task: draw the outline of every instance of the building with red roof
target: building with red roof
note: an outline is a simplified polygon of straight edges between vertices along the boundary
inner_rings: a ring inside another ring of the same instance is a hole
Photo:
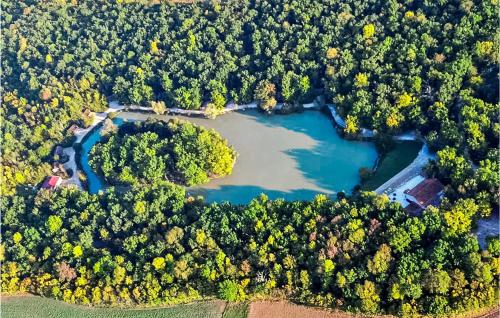
[[[438,206],[440,203],[443,194],[444,188],[443,184],[438,180],[434,178],[426,178],[412,188],[404,191],[407,200],[411,203],[417,206],[422,209],[426,208],[430,205]]]
[[[51,176],[46,178],[41,187],[42,189],[46,189],[51,190],[56,189],[62,182],[62,178],[58,176]]]

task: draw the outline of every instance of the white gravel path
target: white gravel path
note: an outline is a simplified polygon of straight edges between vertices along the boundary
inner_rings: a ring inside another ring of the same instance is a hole
[[[83,187],[78,175],[78,170],[75,158],[75,149],[72,147],[68,147],[63,149],[64,153],[68,156],[69,160],[63,165],[66,170],[71,169],[72,173],[72,174],[71,178],[67,179],[62,180],[62,185],[74,185],[83,191]]]

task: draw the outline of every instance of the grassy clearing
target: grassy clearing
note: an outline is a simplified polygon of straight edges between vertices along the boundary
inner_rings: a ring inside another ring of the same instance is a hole
[[[362,184],[362,190],[374,190],[392,177],[411,163],[416,157],[422,146],[421,142],[405,141],[403,142],[397,142],[394,149],[388,152],[380,161],[377,168],[372,177]]]
[[[247,303],[228,303],[223,314],[222,318],[247,318],[248,316],[249,308],[249,304]]]
[[[247,317],[243,314],[247,305],[240,307],[234,305],[228,306],[230,309],[225,311],[225,302],[219,301],[212,301],[181,305],[165,308],[131,309],[109,308],[94,308],[69,304],[60,301],[34,296],[14,296],[10,297],[2,297],[1,306],[1,318],[71,318],[75,317],[82,318],[127,318],[131,317],[138,318],[239,318]]]

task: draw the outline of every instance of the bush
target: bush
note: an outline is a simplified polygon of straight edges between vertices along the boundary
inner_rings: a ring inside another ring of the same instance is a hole
[[[221,299],[234,302],[235,301],[240,301],[244,300],[244,295],[242,295],[243,290],[242,289],[238,283],[233,280],[224,280],[223,282],[219,284],[219,289],[218,294]]]

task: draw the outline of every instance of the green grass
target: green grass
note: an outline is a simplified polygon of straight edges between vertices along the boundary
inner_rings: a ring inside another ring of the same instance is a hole
[[[248,308],[248,304],[230,304],[224,307],[224,302],[218,301],[210,301],[163,308],[131,309],[109,308],[94,308],[69,304],[60,301],[34,296],[2,297],[1,306],[1,318],[71,318],[75,317],[82,318],[127,318],[131,317],[138,318],[238,318],[245,318]]]
[[[422,147],[422,143],[411,141],[396,142],[395,148],[388,152],[379,163],[377,169],[371,178],[362,184],[362,190],[374,190],[399,172],[411,163],[416,157]]]
[[[247,303],[228,303],[223,314],[222,318],[246,318],[248,315],[249,308],[249,304]]]

